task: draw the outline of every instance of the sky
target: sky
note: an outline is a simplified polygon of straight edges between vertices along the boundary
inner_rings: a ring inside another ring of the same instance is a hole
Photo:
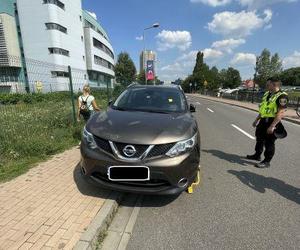
[[[243,79],[253,78],[256,57],[265,48],[269,49],[272,54],[278,53],[283,62],[283,68],[300,66],[300,0],[154,0],[150,1],[142,0],[83,0],[83,8],[96,14],[98,20],[107,32],[116,55],[125,50],[129,54],[139,70],[139,55],[144,46],[142,37],[143,29],[150,26],[154,23],[159,22],[160,28],[146,30],[145,36],[145,45],[146,49],[154,50],[157,54],[156,68],[159,79],[169,81],[185,77],[192,73],[197,52],[202,50],[205,61],[210,67],[215,66],[219,69],[233,67],[239,70]]]

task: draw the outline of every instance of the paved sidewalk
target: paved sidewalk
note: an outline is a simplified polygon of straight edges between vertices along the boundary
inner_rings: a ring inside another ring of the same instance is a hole
[[[89,225],[99,210],[108,196],[109,192],[90,185],[80,178],[80,171],[78,165],[80,158],[80,153],[78,148],[74,148],[61,154],[54,156],[52,159],[33,168],[27,173],[7,183],[0,184],[0,250],[15,249],[72,249],[82,234]]]
[[[229,99],[221,98],[214,97],[197,94],[190,94],[193,96],[198,96],[202,98],[214,101],[216,101],[241,107],[256,111],[258,111],[258,105],[257,103],[243,102]],[[286,120],[296,123],[300,124],[300,119],[297,115],[295,110],[288,108],[286,112]]]

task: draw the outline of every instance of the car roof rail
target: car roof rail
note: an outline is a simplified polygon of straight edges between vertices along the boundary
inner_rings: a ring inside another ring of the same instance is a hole
[[[131,88],[131,87],[139,85],[136,83],[131,83],[131,84],[127,86],[127,88]]]

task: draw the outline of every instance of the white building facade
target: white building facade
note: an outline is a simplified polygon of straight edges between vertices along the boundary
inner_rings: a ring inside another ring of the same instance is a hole
[[[30,92],[36,91],[36,83],[42,85],[43,92],[69,90],[69,77],[68,66],[72,68],[71,74],[75,91],[82,89],[83,85],[88,83],[93,87],[112,87],[112,83],[114,78],[114,52],[106,33],[94,17],[87,12],[82,10],[82,5],[81,0],[16,0],[15,5],[15,15],[17,26],[20,36],[20,51],[25,60],[26,64],[24,72]],[[105,47],[99,49],[99,44],[93,40],[96,39],[99,43]]]

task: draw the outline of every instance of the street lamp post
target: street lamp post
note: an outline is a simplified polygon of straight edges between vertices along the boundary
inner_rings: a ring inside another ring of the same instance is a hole
[[[144,46],[143,51],[143,60],[145,76],[145,83],[147,86],[147,75],[146,77],[147,66],[145,58],[146,49],[145,38],[145,31],[153,28],[157,28],[161,25],[159,23],[155,23],[150,26],[151,27],[144,28],[143,33],[143,48]]]

